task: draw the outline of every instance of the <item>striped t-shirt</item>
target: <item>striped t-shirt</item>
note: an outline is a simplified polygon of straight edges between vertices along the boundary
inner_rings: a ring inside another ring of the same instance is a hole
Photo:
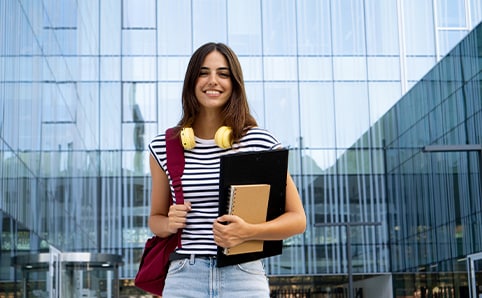
[[[176,251],[182,254],[192,254],[215,255],[218,250],[213,238],[212,225],[218,214],[219,181],[220,155],[241,152],[268,150],[281,147],[281,145],[273,135],[264,129],[252,128],[230,149],[223,149],[217,146],[213,139],[209,140],[201,139],[196,137],[196,147],[190,150],[184,150],[185,162],[185,169],[181,181],[185,200],[191,202],[192,209],[187,216],[187,224],[182,233],[182,247]],[[166,164],[166,152],[165,133],[155,137],[149,145],[149,150],[163,170],[167,173],[171,186],[171,193],[175,201],[174,191]]]

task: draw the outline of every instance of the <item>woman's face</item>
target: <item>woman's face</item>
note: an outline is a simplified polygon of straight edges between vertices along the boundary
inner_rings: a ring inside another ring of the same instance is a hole
[[[232,95],[232,84],[230,70],[226,59],[219,51],[213,51],[207,55],[201,67],[200,74],[196,81],[195,92],[196,97],[201,107],[207,109],[222,109]]]

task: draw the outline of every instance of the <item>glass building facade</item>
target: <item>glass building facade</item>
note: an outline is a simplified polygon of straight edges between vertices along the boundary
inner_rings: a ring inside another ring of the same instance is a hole
[[[482,7],[480,0],[297,0],[38,0],[0,0],[0,291],[0,297],[42,288],[43,275],[29,274],[30,290],[19,286],[26,270],[15,263],[16,256],[74,252],[123,256],[119,271],[122,293],[137,293],[132,285],[145,240],[152,235],[147,226],[150,195],[147,143],[164,129],[177,123],[181,114],[180,95],[186,66],[192,52],[204,42],[217,41],[229,44],[239,56],[243,68],[249,102],[259,124],[273,132],[290,150],[290,170],[298,187],[307,215],[308,228],[304,234],[286,240],[283,255],[265,260],[275,297],[295,293],[323,297],[343,297],[350,280],[362,297],[426,297],[445,290],[457,295],[467,287],[466,257],[481,251],[480,151],[442,152],[422,151],[426,145],[481,145],[481,33]]]

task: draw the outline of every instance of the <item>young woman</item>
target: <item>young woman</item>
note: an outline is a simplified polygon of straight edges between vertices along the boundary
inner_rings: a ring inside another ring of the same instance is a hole
[[[219,159],[221,155],[243,151],[269,150],[282,147],[272,133],[257,127],[256,121],[250,113],[246,96],[241,66],[235,53],[223,43],[207,43],[195,51],[191,58],[187,68],[182,94],[183,115],[178,124],[178,133],[184,146],[185,166],[182,182],[185,204],[170,205],[169,196],[174,194],[166,166],[165,134],[161,134],[153,139],[149,146],[150,152],[150,165],[152,180],[151,209],[149,220],[149,228],[158,236],[165,237],[182,229],[182,247],[177,249],[170,266],[162,297],[269,297],[269,287],[263,265],[261,260],[223,267],[216,267],[217,246],[228,248],[249,240],[281,240],[305,231],[306,218],[297,189],[289,173],[287,177],[285,213],[273,220],[260,224],[249,224],[237,216],[229,215],[218,216]]]

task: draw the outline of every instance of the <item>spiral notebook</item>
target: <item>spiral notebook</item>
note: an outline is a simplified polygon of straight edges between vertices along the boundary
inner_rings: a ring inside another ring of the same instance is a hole
[[[270,188],[270,184],[246,184],[244,185],[231,185],[230,190],[230,194],[228,204],[228,214],[233,215],[237,215],[247,222],[254,224],[266,222],[267,211],[269,198]],[[228,255],[232,255],[244,253],[257,252],[263,251],[263,245],[264,241],[260,240],[251,240],[230,248],[224,248],[224,254]]]
[[[285,209],[286,183],[288,164],[289,149],[276,149],[267,151],[244,152],[225,155],[221,156],[220,162],[219,199],[219,216],[227,214],[229,210],[229,198],[232,185],[259,184],[266,184],[270,185],[269,198],[266,213],[266,221],[272,220],[284,213]],[[263,241],[263,247],[262,251],[225,255],[224,248],[218,247],[217,260],[217,266],[219,267],[241,263],[277,255],[282,254],[283,241],[279,240],[271,240],[267,241]],[[253,203],[250,207],[250,212],[256,212],[259,208],[258,203]]]

